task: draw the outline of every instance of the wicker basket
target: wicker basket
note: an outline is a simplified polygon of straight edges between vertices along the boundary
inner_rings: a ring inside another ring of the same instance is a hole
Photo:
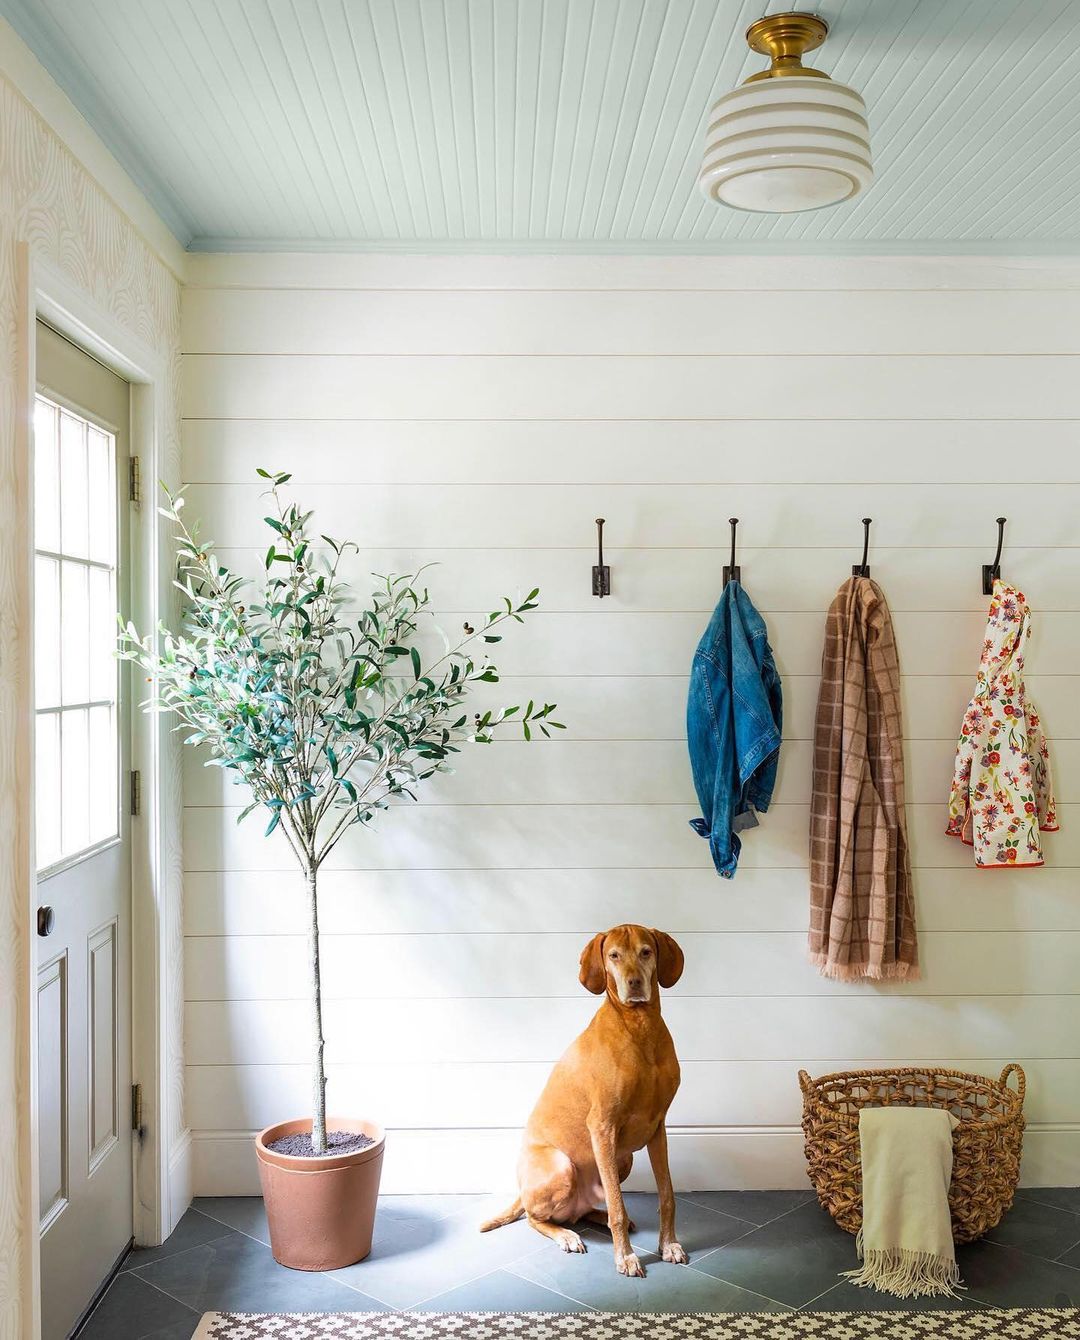
[[[864,1106],[925,1106],[948,1109],[960,1121],[954,1132],[953,1166],[949,1197],[954,1239],[959,1245],[975,1240],[997,1225],[1012,1204],[1018,1180],[1024,1124],[1022,1112],[1026,1082],[1021,1066],[1007,1065],[998,1080],[949,1070],[913,1068],[837,1073],[813,1079],[804,1071],[798,1072],[803,1095],[803,1126],[808,1172],[821,1204],[842,1228],[855,1235],[861,1226],[862,1210],[859,1111]],[[1016,1075],[1017,1089],[1008,1088],[1009,1075]]]

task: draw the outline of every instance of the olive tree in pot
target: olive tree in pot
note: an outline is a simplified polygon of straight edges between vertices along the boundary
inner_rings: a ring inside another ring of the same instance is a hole
[[[467,713],[464,702],[477,684],[497,682],[499,673],[481,649],[501,641],[501,626],[536,609],[537,590],[518,603],[508,600],[440,650],[425,652],[419,624],[430,615],[428,593],[412,575],[380,577],[373,595],[361,599],[338,573],[344,558],[358,546],[323,535],[318,549],[309,534],[311,515],[280,496],[291,475],[260,470],[273,502],[264,578],[254,583],[226,568],[195,525],[184,524],[182,497],[169,497],[161,513],[177,527],[177,585],[186,603],[180,631],[141,636],[130,623],[120,637],[120,655],[147,670],[154,689],[146,708],[176,714],[187,743],[208,751],[208,763],[228,770],[247,788],[249,802],[237,821],[260,809],[267,815],[266,835],[283,834],[303,877],[307,910],[311,1067],[311,1114],[268,1127],[255,1139],[275,1258],[284,1265],[311,1270],[338,1268],[364,1258],[370,1249],[385,1134],[368,1118],[327,1117],[319,932],[319,871],[349,829],[367,824],[395,798],[415,799],[417,786],[447,766],[465,742],[489,743],[498,727],[515,723],[527,739],[554,726],[552,704]]]

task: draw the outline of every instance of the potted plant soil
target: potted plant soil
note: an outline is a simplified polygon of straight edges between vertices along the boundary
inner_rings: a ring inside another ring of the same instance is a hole
[[[247,788],[249,802],[237,820],[262,810],[268,835],[283,837],[295,857],[307,912],[311,1066],[311,1114],[273,1124],[258,1135],[256,1146],[274,1257],[284,1265],[307,1270],[337,1269],[362,1259],[370,1249],[385,1137],[381,1126],[363,1116],[327,1116],[319,940],[319,871],[349,828],[367,824],[395,798],[415,799],[418,786],[448,765],[465,742],[489,743],[498,727],[514,722],[530,740],[534,728],[549,734],[553,704],[468,713],[464,704],[475,684],[497,682],[497,669],[474,648],[499,643],[502,625],[536,609],[537,590],[518,603],[509,600],[434,654],[425,652],[420,623],[431,618],[428,593],[412,575],[380,577],[373,595],[363,598],[338,575],[343,559],[358,546],[322,535],[317,549],[308,533],[311,515],[280,496],[291,475],[260,470],[273,503],[263,577],[256,584],[226,569],[196,525],[184,524],[182,497],[170,498],[161,513],[177,526],[177,582],[186,603],[180,631],[141,636],[130,623],[120,637],[120,655],[146,669],[153,685],[149,709],[175,713],[186,742],[208,751],[208,764],[228,769]]]

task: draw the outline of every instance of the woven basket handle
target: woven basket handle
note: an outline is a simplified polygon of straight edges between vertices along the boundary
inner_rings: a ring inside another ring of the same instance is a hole
[[[1015,1074],[1017,1081],[1017,1091],[1021,1107],[1023,1106],[1026,1090],[1026,1079],[1025,1072],[1019,1064],[1011,1063],[1004,1067],[999,1082],[1002,1088],[1008,1087],[1009,1077]]]
[[[805,1069],[799,1069],[798,1076],[800,1087],[805,1098],[809,1098],[813,1091],[813,1082],[811,1077]]]

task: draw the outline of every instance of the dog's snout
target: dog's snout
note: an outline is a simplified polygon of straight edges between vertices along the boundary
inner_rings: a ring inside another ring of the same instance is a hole
[[[628,979],[628,984],[631,990],[642,990],[644,983],[642,976],[633,976]]]

